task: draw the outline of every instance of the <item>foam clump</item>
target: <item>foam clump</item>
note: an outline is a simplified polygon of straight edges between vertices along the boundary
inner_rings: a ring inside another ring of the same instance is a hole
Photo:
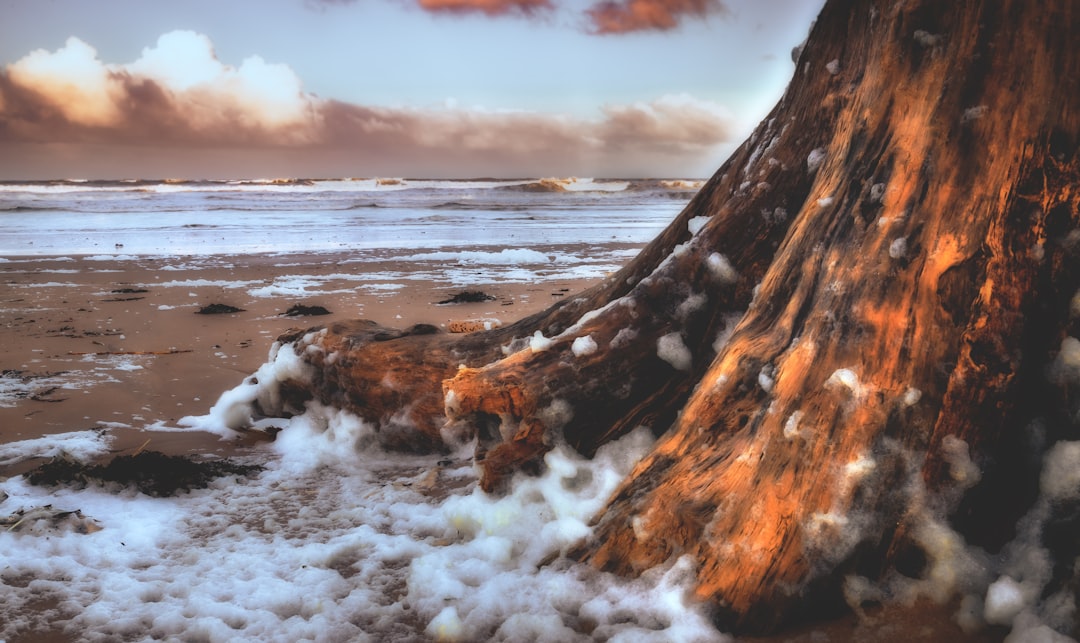
[[[860,395],[862,391],[862,386],[857,375],[852,369],[842,368],[834,371],[826,381],[826,386],[832,386],[848,390],[850,393],[856,396]]]
[[[220,434],[226,437],[233,437],[236,431],[253,426],[255,422],[254,413],[256,402],[263,413],[277,413],[285,410],[281,393],[281,383],[289,381],[311,381],[311,366],[303,360],[294,347],[275,342],[271,347],[267,362],[241,384],[223,393],[205,416],[186,416],[178,421],[181,426]],[[309,343],[315,338],[313,333],[304,337],[301,343],[307,344],[305,351],[318,350],[316,345]]]
[[[987,623],[998,625],[1008,625],[1029,604],[1022,585],[1008,576],[1003,576],[989,586],[986,595],[983,613]]]
[[[574,355],[579,357],[593,354],[598,350],[598,346],[595,340],[590,335],[587,335],[576,338],[572,344],[571,349]]]
[[[1040,488],[1044,496],[1051,501],[1080,500],[1080,441],[1059,441],[1047,453],[1044,459],[1043,470],[1040,479]]]
[[[922,396],[922,392],[918,389],[911,387],[909,387],[905,392],[901,400],[904,406],[911,407],[919,402]]]
[[[307,404],[307,412],[284,420],[272,417],[268,421],[279,425],[285,423],[284,429],[278,433],[274,442],[274,449],[282,456],[282,465],[303,470],[338,463],[359,463],[364,452],[375,448],[377,433],[376,428],[350,412],[326,406],[310,400]]]
[[[456,610],[452,605],[443,609],[429,624],[425,631],[428,635],[433,637],[437,641],[460,641],[463,633],[463,627]]]
[[[710,254],[706,261],[710,274],[723,284],[731,284],[737,281],[738,275],[735,269],[724,254],[714,253]]]
[[[1068,335],[1062,342],[1059,353],[1051,365],[1049,374],[1051,381],[1059,385],[1080,384],[1080,339]]]
[[[696,235],[705,225],[711,218],[711,216],[697,216],[689,219],[686,224],[691,235]]]
[[[685,371],[690,369],[692,364],[692,354],[683,341],[680,333],[670,333],[659,338],[657,342],[657,353],[660,358],[677,370],[681,370]]]
[[[455,251],[435,251],[415,254],[403,257],[402,260],[415,261],[427,261],[456,262],[470,264],[506,265],[535,264],[544,264],[551,263],[555,257],[536,250],[525,248],[506,248],[497,252],[473,250]]]
[[[827,155],[825,148],[816,148],[807,155],[806,164],[808,173],[813,174],[818,169],[825,159]]]
[[[78,461],[87,461],[108,452],[113,437],[104,430],[86,430],[48,435],[44,437],[0,444],[0,466],[5,466],[33,458],[51,458],[62,456]]]
[[[901,259],[907,254],[907,237],[899,237],[892,241],[889,247],[889,254],[892,259]]]
[[[800,436],[799,424],[804,414],[801,410],[796,410],[786,419],[783,429],[783,433],[784,437],[790,440]]]
[[[545,337],[541,331],[537,330],[529,340],[529,348],[534,353],[541,352],[549,349],[554,344],[553,340]]]
[[[654,630],[659,640],[695,640],[674,634],[682,628],[697,631],[699,639],[716,640],[717,634],[685,599],[688,560],[661,577],[663,570],[653,572],[653,578],[630,581],[615,580],[584,565],[567,566],[566,561],[544,564],[590,534],[589,519],[600,510],[636,461],[647,451],[653,439],[647,430],[641,429],[600,449],[592,461],[585,461],[564,446],[545,454],[546,473],[540,477],[515,476],[510,494],[497,498],[475,489],[471,494],[449,498],[435,513],[431,528],[436,535],[456,542],[413,558],[409,567],[408,602],[423,612],[435,614],[425,631],[446,640],[478,640],[485,632],[496,631],[495,640],[531,640],[552,641],[589,640],[571,626],[583,618],[594,624],[590,637],[604,640],[622,634],[638,639]]]
[[[942,439],[941,448],[943,457],[950,467],[950,475],[960,488],[966,489],[976,484],[981,478],[981,472],[978,467],[970,458],[968,444],[963,440],[951,435],[947,435]]]
[[[545,457],[546,472],[540,477],[514,476],[508,494],[497,498],[479,490],[467,447],[446,457],[391,454],[374,447],[356,452],[351,443],[366,430],[356,418],[309,403],[262,456],[263,471],[241,482],[228,479],[167,499],[96,487],[40,489],[19,476],[0,481],[0,515],[51,503],[59,511],[79,510],[101,530],[50,530],[46,537],[30,532],[0,530],[0,553],[6,577],[33,579],[27,586],[8,585],[0,609],[0,639],[18,639],[37,631],[59,631],[63,637],[97,640],[368,640],[703,641],[724,640],[690,598],[694,562],[684,558],[635,579],[624,579],[559,556],[591,533],[590,521],[654,441],[643,427],[600,449],[591,461],[560,445]],[[57,608],[40,610],[42,600]]]

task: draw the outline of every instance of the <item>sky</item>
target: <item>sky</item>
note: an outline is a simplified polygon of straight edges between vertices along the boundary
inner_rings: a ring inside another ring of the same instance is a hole
[[[697,178],[710,176],[779,99],[794,69],[790,50],[803,41],[824,0],[188,0],[180,4],[137,0],[0,0],[0,180],[70,178],[225,178],[406,176],[439,178],[564,176]]]

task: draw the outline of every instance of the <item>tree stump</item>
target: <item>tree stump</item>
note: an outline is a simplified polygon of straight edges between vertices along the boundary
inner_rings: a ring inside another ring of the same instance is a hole
[[[934,501],[972,543],[999,549],[1038,493],[1038,466],[1019,456],[1029,423],[1038,418],[1048,442],[1079,438],[1080,308],[1080,60],[1080,6],[1068,0],[951,3],[829,0],[798,55],[794,79],[778,105],[664,232],[619,273],[588,291],[508,327],[453,337],[423,329],[399,331],[364,322],[336,323],[321,332],[282,337],[314,368],[312,379],[290,383],[294,405],[311,397],[355,412],[382,428],[387,445],[424,449],[476,435],[483,489],[496,491],[513,471],[536,469],[555,441],[564,440],[584,453],[643,424],[662,437],[617,493],[574,555],[603,569],[630,575],[688,554],[697,562],[694,595],[714,606],[718,624],[743,632],[769,632],[809,611],[839,603],[845,574],[879,577],[899,562],[931,558],[918,523]]]

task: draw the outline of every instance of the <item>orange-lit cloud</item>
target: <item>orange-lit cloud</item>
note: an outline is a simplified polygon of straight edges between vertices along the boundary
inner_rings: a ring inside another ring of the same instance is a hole
[[[17,129],[31,137],[49,137],[48,131],[35,131],[36,125],[63,126],[56,136],[85,136],[110,136],[109,132],[120,133],[122,138],[149,136],[166,140],[176,138],[246,138],[272,131],[292,142],[311,142],[317,135],[317,111],[313,99],[303,92],[300,80],[287,66],[268,64],[256,55],[245,59],[239,67],[226,66],[217,59],[208,37],[188,31],[176,31],[163,35],[154,47],[144,49],[140,58],[129,65],[107,65],[100,61],[94,48],[75,37],[69,38],[64,47],[52,53],[39,49],[6,67],[4,94],[21,99],[24,122],[7,122],[8,129]],[[36,102],[36,115],[26,112]],[[5,109],[5,122],[15,116]]]
[[[48,149],[109,149],[118,165],[123,155],[161,160],[189,158],[198,150],[229,151],[257,150],[291,160],[302,174],[305,166],[343,175],[384,173],[447,174],[623,173],[650,167],[679,169],[707,159],[732,134],[732,117],[721,106],[687,96],[668,96],[646,103],[605,106],[594,119],[536,112],[449,108],[410,109],[365,106],[321,99],[305,92],[297,75],[287,66],[271,64],[254,55],[235,67],[220,62],[206,36],[181,30],[164,35],[135,62],[124,65],[104,64],[91,46],[73,37],[56,52],[36,51],[0,71],[0,143],[9,148],[14,144],[44,164]],[[0,172],[18,163],[10,156]],[[127,175],[148,169],[136,165]]]
[[[588,32],[594,34],[620,34],[639,31],[664,31],[674,29],[687,17],[702,19],[712,13],[722,13],[727,10],[721,0],[600,0],[585,11]],[[436,13],[474,13],[492,16],[517,15],[534,16],[556,10],[561,5],[553,0],[415,0],[417,6],[424,10]],[[359,0],[305,0],[309,5],[319,7],[353,4]]]
[[[530,16],[555,9],[555,4],[550,0],[415,0],[417,6],[424,10],[436,13],[454,13],[463,14],[474,13],[485,14],[489,16],[499,16],[515,14]],[[305,0],[310,7],[323,8],[334,5],[347,5],[355,3],[359,0]]]
[[[703,18],[711,13],[721,13],[727,10],[719,0],[605,0],[594,5],[586,11],[591,23],[591,32],[598,34],[620,34],[637,31],[663,31],[675,28],[684,17]]]
[[[481,13],[491,16],[496,16],[514,13],[519,13],[530,15],[540,11],[551,10],[554,6],[549,0],[417,0],[418,5],[423,9],[434,12],[469,13]]]

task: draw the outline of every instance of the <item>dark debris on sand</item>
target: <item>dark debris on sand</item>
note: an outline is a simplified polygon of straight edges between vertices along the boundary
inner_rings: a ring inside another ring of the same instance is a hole
[[[322,306],[309,306],[301,304],[295,304],[286,311],[282,316],[319,316],[331,314],[331,311]]]
[[[117,456],[106,465],[90,465],[62,457],[56,457],[29,472],[25,478],[32,484],[42,486],[53,486],[74,484],[84,487],[90,484],[115,483],[126,486],[132,486],[144,494],[157,497],[173,496],[180,492],[207,487],[213,479],[227,475],[248,476],[264,469],[258,465],[242,465],[226,459],[205,461],[196,461],[184,456],[171,456],[155,451],[145,451],[132,455]]]
[[[474,303],[495,300],[495,297],[481,291],[462,291],[445,300],[437,302],[440,305],[462,303]]]
[[[244,309],[237,308],[229,305],[223,304],[215,303],[203,307],[195,313],[197,314],[226,314],[244,312]]]

